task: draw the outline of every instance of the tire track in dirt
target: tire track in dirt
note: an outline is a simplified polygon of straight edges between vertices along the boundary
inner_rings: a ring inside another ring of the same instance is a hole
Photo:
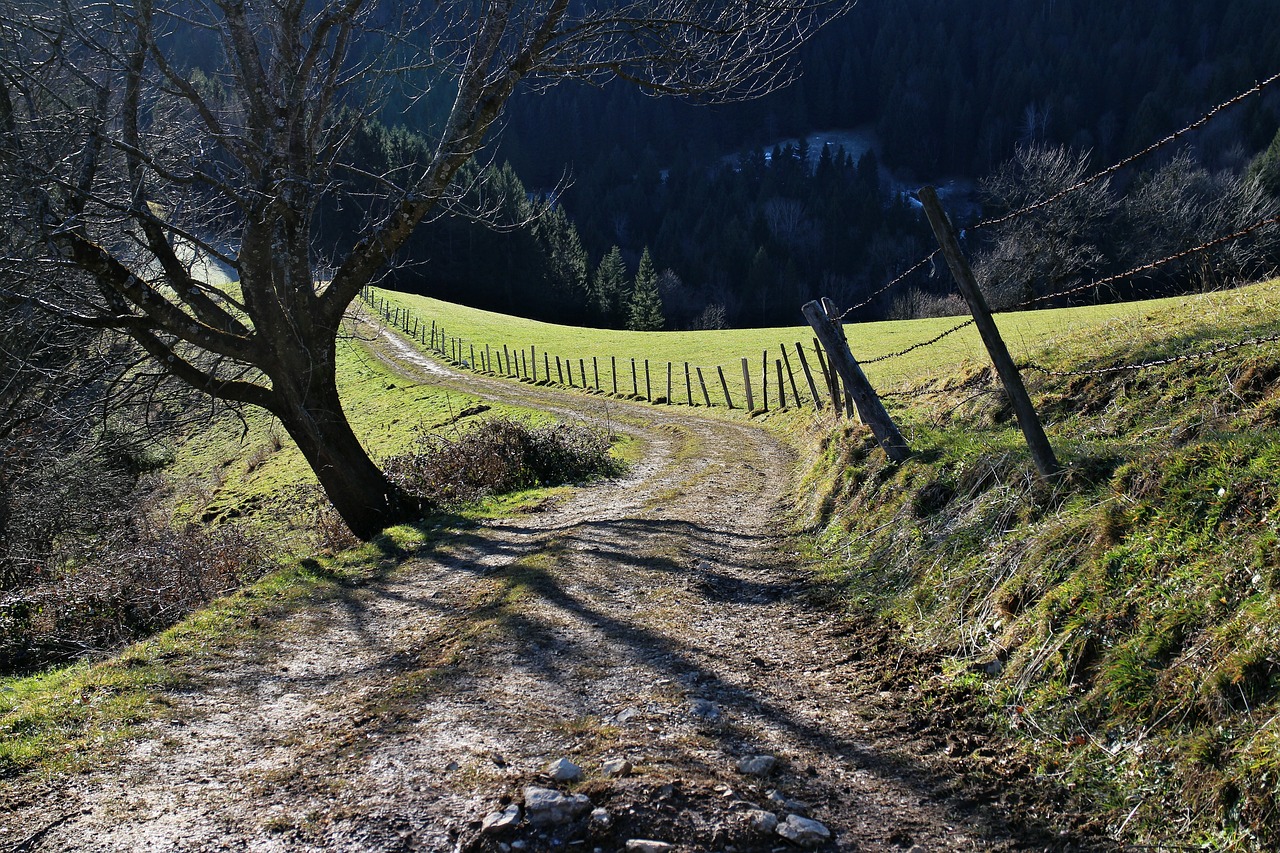
[[[425,368],[393,347],[374,345],[373,351],[408,379],[455,385],[474,394],[587,419],[608,417],[647,445],[645,458],[620,480],[584,485],[553,507],[465,530],[403,561],[391,576],[290,619],[276,648],[247,648],[194,691],[173,696],[181,721],[136,744],[124,762],[66,783],[58,792],[59,821],[28,850],[490,850],[518,840],[528,849],[620,849],[628,838],[657,838],[689,850],[772,850],[785,842],[747,827],[748,810],[803,811],[833,831],[832,850],[1069,849],[1072,843],[1043,832],[1016,834],[998,815],[961,802],[934,763],[917,761],[886,718],[894,712],[849,653],[853,638],[837,615],[815,604],[780,523],[793,454],[761,429],[656,406],[603,404],[596,398]],[[580,790],[610,813],[612,828],[590,828],[585,821],[550,832],[523,826],[504,836],[481,836],[479,820],[537,782],[547,761],[566,756],[588,770]],[[765,778],[738,773],[737,760],[759,753],[777,757],[779,766]],[[626,778],[602,779],[601,762],[625,757],[635,768]],[[31,828],[49,802],[17,814]]]

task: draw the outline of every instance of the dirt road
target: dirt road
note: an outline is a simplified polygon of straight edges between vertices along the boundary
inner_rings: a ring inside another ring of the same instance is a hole
[[[221,671],[202,673],[201,688],[173,696],[180,718],[133,745],[123,762],[60,785],[54,795],[3,819],[20,821],[30,851],[621,850],[637,838],[670,843],[678,850],[794,850],[770,823],[775,818],[822,850],[1076,849],[1070,839],[1009,821],[954,778],[941,738],[905,726],[898,697],[872,675],[863,636],[815,599],[779,522],[794,455],[760,429],[659,407],[612,404],[647,450],[624,479],[588,485],[542,510],[470,529],[404,560],[390,577],[291,619],[272,648],[248,648]],[[471,392],[596,417],[601,401],[508,383],[431,374],[431,382],[464,381]],[[426,377],[411,353],[384,344],[377,349],[408,377]],[[553,782],[545,767],[563,757],[583,769],[579,782]],[[541,802],[547,810],[509,810],[507,828],[482,828],[487,815]],[[530,793],[530,785],[566,794]]]

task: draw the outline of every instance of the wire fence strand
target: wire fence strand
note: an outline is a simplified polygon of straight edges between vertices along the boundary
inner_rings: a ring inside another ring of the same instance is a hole
[[[1112,285],[1118,282],[1158,268],[1164,265],[1199,254],[1241,238],[1270,225],[1280,224],[1280,214],[1266,218],[1231,234],[1221,236],[1198,246],[1183,250],[1155,261],[1149,262],[1121,273],[1099,279],[1054,293],[1033,297],[1019,304],[1016,308],[1027,308],[1042,302],[1068,297],[1082,292]]]
[[[1051,196],[1000,216],[982,221],[970,226],[969,231],[992,227],[1021,217],[1052,204],[1106,177],[1116,173],[1205,125],[1221,112],[1244,101],[1251,96],[1259,94],[1280,80],[1279,72],[1211,109],[1194,122],[1112,165],[1091,175]]]
[[[859,362],[864,365],[873,364],[904,356],[916,350],[930,346],[939,342],[948,336],[967,327],[975,324],[975,320],[970,318],[950,328],[931,339],[914,344],[900,351],[885,354]]]
[[[931,262],[940,253],[940,249],[936,249],[928,255],[917,262],[862,301],[844,310],[835,321],[841,322],[852,312],[869,305],[882,295]]]
[[[1208,350],[1181,354],[1160,359],[1108,367],[1074,370],[1052,370],[1033,362],[1024,363],[1019,369],[1033,371],[1051,376],[1067,377],[1080,376],[1093,376],[1137,370],[1144,370],[1184,362],[1200,360],[1242,348],[1280,341],[1280,333],[1252,338],[1219,346]]]

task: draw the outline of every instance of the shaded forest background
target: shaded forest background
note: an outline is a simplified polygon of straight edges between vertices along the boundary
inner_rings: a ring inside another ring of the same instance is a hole
[[[468,205],[507,227],[496,231],[458,217],[441,219],[417,237],[388,284],[402,290],[550,321],[619,327],[633,325],[631,303],[641,256],[647,249],[657,276],[665,329],[793,324],[800,303],[819,294],[853,305],[932,248],[932,238],[907,189],[954,180],[953,214],[963,221],[999,208],[1008,197],[985,184],[1024,149],[1064,149],[1087,168],[1106,165],[1170,133],[1278,69],[1280,50],[1273,5],[1263,0],[1164,3],[989,0],[974,5],[932,0],[864,0],[804,48],[798,82],[757,102],[715,107],[649,98],[626,86],[566,86],[514,97],[487,169],[478,168]],[[1280,101],[1273,95],[1250,99],[1188,139],[1187,146],[1119,177],[1087,226],[1106,238],[1088,248],[1091,262],[1067,273],[1107,275],[1136,256],[1152,226],[1117,201],[1179,157],[1180,192],[1208,205],[1230,180],[1263,171],[1259,156],[1276,136]],[[392,97],[363,141],[372,165],[389,165],[415,157],[416,131],[433,126],[446,104]],[[947,311],[944,277],[922,278],[905,298],[875,302],[859,312],[860,320]],[[1107,297],[1167,294],[1207,286],[1204,277],[1181,268]],[[876,143],[870,152],[809,149],[802,138],[817,130],[856,129]],[[358,232],[366,211],[356,202],[326,212],[322,224],[326,238],[343,242]],[[1215,217],[1223,227],[1239,220],[1238,212]],[[1187,237],[1203,236],[1213,226],[1200,222]],[[975,240],[975,254],[994,251]]]

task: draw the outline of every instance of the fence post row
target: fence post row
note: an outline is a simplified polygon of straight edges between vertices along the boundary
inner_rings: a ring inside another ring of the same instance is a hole
[[[806,359],[802,346],[800,342],[795,342],[796,350],[806,379],[814,400],[815,409],[820,410],[824,407],[815,383],[813,376]]]
[[[909,446],[892,420],[849,349],[844,333],[836,323],[833,315],[815,300],[803,305],[802,313],[814,330],[831,360],[832,374],[838,374],[844,381],[856,405],[862,420],[869,425],[877,441],[890,459],[896,462],[904,461],[910,454]],[[837,397],[836,404],[838,409],[840,404]]]
[[[1045,479],[1057,474],[1063,469],[1056,457],[1016,366],[1011,357],[956,238],[953,228],[932,186],[924,186],[918,193],[930,223],[954,278],[969,306],[979,332],[1008,395],[1038,471]]]

